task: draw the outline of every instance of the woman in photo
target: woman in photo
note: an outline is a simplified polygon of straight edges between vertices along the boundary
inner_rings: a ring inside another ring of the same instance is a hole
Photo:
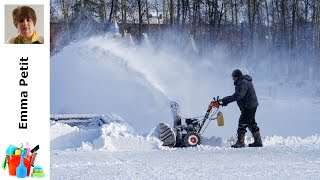
[[[17,28],[19,34],[15,37],[10,38],[7,42],[7,44],[43,44],[44,42],[44,37],[39,35],[38,34],[35,30],[37,19],[35,11],[30,7],[26,6],[19,6],[13,10],[12,14],[14,26]]]

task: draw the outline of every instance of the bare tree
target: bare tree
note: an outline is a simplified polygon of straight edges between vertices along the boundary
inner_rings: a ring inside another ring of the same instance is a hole
[[[142,25],[143,21],[142,16],[142,4],[141,0],[137,0],[138,7],[139,21],[138,35],[139,41],[142,37]]]
[[[150,20],[149,11],[149,7],[148,0],[145,0],[146,12],[147,21],[148,25],[148,29],[150,29]]]
[[[113,12],[114,10],[114,1],[116,0],[111,0],[111,9],[109,15],[109,24],[111,24]]]
[[[121,0],[121,20],[125,27],[127,26],[127,4],[126,0]]]
[[[170,21],[171,26],[173,26],[174,22],[174,2],[173,1],[175,0],[169,0],[170,4],[169,2],[169,7]]]
[[[65,33],[66,37],[64,37],[70,39],[70,30],[69,26],[68,9],[68,5],[66,0],[61,0],[62,9],[63,15],[63,19],[66,35]]]

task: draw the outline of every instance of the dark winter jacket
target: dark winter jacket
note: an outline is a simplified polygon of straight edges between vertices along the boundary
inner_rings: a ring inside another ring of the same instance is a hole
[[[224,100],[227,104],[233,102],[233,101],[237,101],[238,107],[239,105],[240,110],[246,109],[250,109],[258,106],[258,102],[254,87],[252,83],[252,77],[251,77],[248,75],[242,75],[244,76],[240,76],[237,81],[234,82],[235,88],[235,92],[232,96],[228,96],[224,98]]]

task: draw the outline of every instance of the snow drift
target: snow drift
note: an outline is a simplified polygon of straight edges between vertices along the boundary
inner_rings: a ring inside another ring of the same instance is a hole
[[[137,134],[133,128],[117,115],[107,115],[97,118],[93,118],[91,124],[84,126],[74,126],[72,127],[64,123],[56,122],[51,122],[51,150],[69,150],[90,151],[94,150],[115,152],[113,151],[131,151],[160,150],[158,149],[167,150],[173,150],[172,148],[162,147],[158,137],[158,133],[157,126],[151,130],[149,134],[143,136]],[[263,142],[265,146],[312,146],[320,149],[320,135],[314,135],[304,138],[292,136],[287,137],[275,136],[267,136],[263,137]],[[195,148],[190,148],[188,149],[209,150],[217,148],[229,148],[231,144],[235,142],[235,138],[230,138],[228,139],[214,136],[210,138],[203,137],[203,144]],[[252,137],[246,136],[246,142],[249,143],[253,142]],[[104,124],[99,124],[99,119],[103,119]]]
[[[134,129],[117,115],[107,115],[96,118],[93,118],[90,124],[85,126],[71,126],[67,124],[58,122],[51,122],[51,150],[64,150],[68,149],[88,151],[91,150],[117,151],[130,150],[142,150],[159,149],[160,145],[160,141],[156,137],[148,136],[144,137],[135,133]],[[104,124],[99,123],[101,118],[104,122]]]

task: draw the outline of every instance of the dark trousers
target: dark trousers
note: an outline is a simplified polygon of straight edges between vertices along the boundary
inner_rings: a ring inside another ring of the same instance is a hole
[[[255,115],[257,108],[258,107],[254,107],[256,108],[246,109],[241,110],[241,114],[239,120],[238,129],[238,133],[244,133],[248,132],[246,130],[247,126],[252,133],[259,131],[259,127],[258,127],[256,122],[255,119]]]

